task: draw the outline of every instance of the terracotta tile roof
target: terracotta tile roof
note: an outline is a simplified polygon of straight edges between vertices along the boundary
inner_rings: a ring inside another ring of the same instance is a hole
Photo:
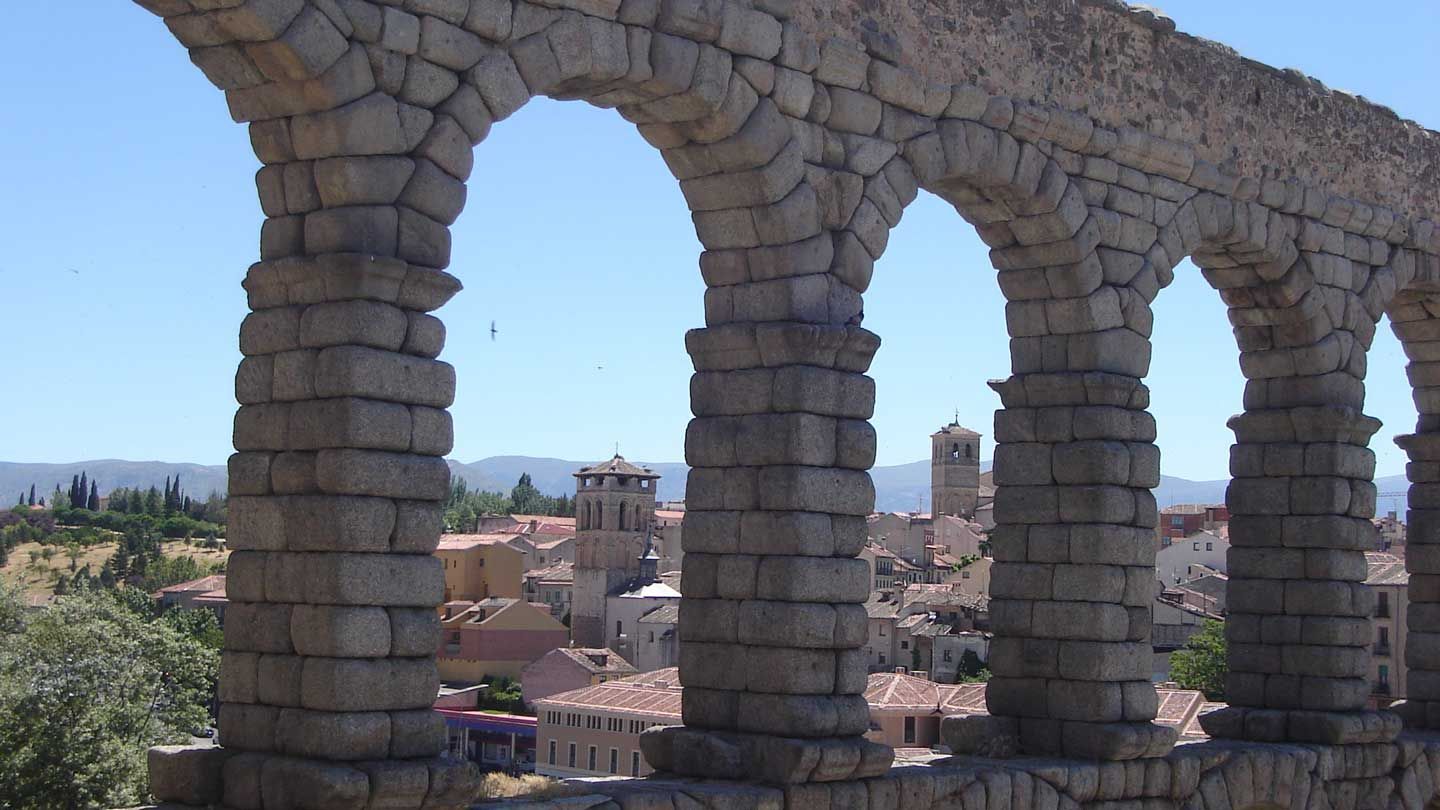
[[[678,624],[679,604],[673,604],[659,607],[641,616],[637,621],[638,623],[657,624]]]
[[[576,708],[590,710],[604,710],[656,718],[664,722],[680,723],[682,692],[677,669],[673,667],[593,685],[555,695],[536,701],[537,706],[548,708]]]
[[[896,628],[902,630],[907,630],[915,627],[924,622],[929,620],[929,614],[925,613],[916,613],[901,618],[897,623]]]
[[[865,604],[867,615],[873,619],[893,619],[898,616],[899,604],[894,600],[882,601],[876,598],[876,594],[872,594],[870,599]]]
[[[544,568],[532,570],[524,575],[525,579],[531,579],[543,583],[574,583],[574,564],[569,562],[561,562]]]
[[[503,533],[493,534],[443,534],[440,539],[438,550],[466,550],[484,545],[507,545],[515,538],[515,534]]]
[[[972,438],[978,438],[983,435],[953,422],[942,428],[931,436],[943,435]]]
[[[865,697],[873,711],[903,711],[908,713],[939,712],[944,698],[941,691],[942,685],[904,673],[875,673],[868,677]]]
[[[914,584],[906,588],[904,594],[905,605],[920,604],[931,608],[940,607],[956,607],[967,610],[988,611],[989,600],[988,596],[968,593],[957,589],[950,585]]]
[[[616,475],[649,479],[657,479],[661,477],[647,468],[637,466],[627,461],[621,455],[616,455],[612,459],[586,467],[573,474],[576,478],[591,475]]]
[[[1209,509],[1214,507],[1201,504],[1176,504],[1161,509],[1159,514],[1166,515],[1198,515],[1203,514]]]
[[[513,514],[508,516],[520,523],[527,524],[534,522],[538,524],[552,524],[558,526],[568,526],[569,530],[574,531],[576,524],[576,517]]]
[[[669,510],[656,510],[655,515],[657,518],[667,520],[682,520],[686,513],[685,511]]]
[[[607,649],[575,648],[560,648],[554,651],[561,654],[592,674],[605,674],[620,673],[633,674],[637,673],[636,668],[615,652]]]
[[[1366,584],[1374,586],[1378,585],[1393,586],[1408,586],[1409,574],[1402,559],[1395,555],[1377,552],[1366,552],[1368,568]]]
[[[205,593],[218,590],[223,591],[227,577],[223,574],[217,574],[173,585],[160,589],[156,595],[163,594],[196,592]]]
[[[571,528],[572,535],[541,542],[535,544],[536,548],[542,550],[550,550],[574,539],[573,532]]]

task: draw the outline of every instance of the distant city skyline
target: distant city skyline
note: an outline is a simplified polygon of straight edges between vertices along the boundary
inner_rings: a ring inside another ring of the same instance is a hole
[[[11,348],[11,395],[0,401],[0,461],[52,462],[107,458],[222,464],[228,454],[238,327],[247,310],[239,281],[257,255],[259,211],[247,130],[230,122],[223,95],[207,83],[158,19],[130,3],[20,5],[0,37],[0,66],[14,77],[0,143],[10,159],[0,215],[12,238],[0,263],[0,344]],[[614,112],[537,99],[478,146],[467,209],[455,227],[453,272],[468,288],[440,313],[450,331],[444,359],[458,367],[455,458],[468,461],[499,455],[607,458],[617,440],[631,459],[682,461],[690,371],[682,334],[703,324],[699,247],[682,196],[658,155]],[[992,415],[999,402],[984,382],[1010,373],[1003,298],[975,232],[937,198],[923,195],[905,213],[866,297],[866,325],[885,341],[875,363],[880,466],[925,459],[930,433],[953,418],[986,435],[982,457],[993,456]],[[1165,4],[1183,31],[1218,40],[1270,65],[1297,67],[1333,86],[1357,91],[1431,127],[1440,124],[1440,100],[1428,84],[1440,61],[1426,39],[1440,21],[1440,7],[1396,0],[1357,6],[1340,2],[1176,0]],[[1150,379],[1166,474],[1200,481],[1225,477],[1231,436],[1224,420],[1240,410],[1243,381],[1222,301],[1187,262],[1155,303],[1154,359]],[[1390,439],[1413,428],[1415,418],[1399,346],[1383,323],[1371,352],[1368,413],[1386,423],[1373,442],[1380,475],[1400,473],[1406,460]],[[53,41],[34,31],[65,31],[65,58],[55,58]],[[1385,48],[1356,48],[1355,42],[1386,42]]]

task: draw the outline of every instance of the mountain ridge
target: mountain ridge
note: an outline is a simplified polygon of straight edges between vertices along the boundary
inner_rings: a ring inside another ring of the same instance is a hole
[[[0,462],[0,508],[14,502],[8,500],[35,484],[37,497],[48,498],[55,484],[66,490],[72,477],[84,471],[104,495],[119,487],[162,487],[167,477],[180,476],[183,489],[193,497],[204,497],[211,491],[225,492],[227,479],[226,466],[154,461],[100,459],[56,464]],[[468,488],[508,493],[523,473],[529,473],[536,488],[549,495],[574,494],[574,472],[593,461],[582,462],[555,458],[506,455],[465,462],[448,459],[453,476],[465,478]],[[929,508],[930,466],[929,460],[872,468],[877,511],[910,511]],[[1228,479],[1200,481],[1164,476],[1154,493],[1161,508],[1178,503],[1223,503]],[[661,501],[682,499],[689,467],[679,462],[637,462],[661,475],[656,495]],[[1380,492],[1402,492],[1409,488],[1404,475],[1382,476],[1375,481]],[[1381,498],[1376,510],[1379,515],[1391,510],[1405,512],[1404,497]]]

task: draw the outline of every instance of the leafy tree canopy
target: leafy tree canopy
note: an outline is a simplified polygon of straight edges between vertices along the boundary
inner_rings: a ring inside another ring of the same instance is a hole
[[[145,751],[151,745],[185,742],[189,731],[208,722],[206,704],[213,692],[218,663],[217,650],[187,631],[131,609],[120,596],[81,588],[37,613],[22,613],[16,597],[0,586],[0,807],[21,809],[126,807],[141,803],[146,795]]]
[[[1227,672],[1226,656],[1227,650],[1223,623],[1211,620],[1206,622],[1202,631],[1191,637],[1184,648],[1172,654],[1170,658],[1170,667],[1173,680],[1183,688],[1199,690],[1204,693],[1209,700],[1220,701],[1224,700],[1225,683]]]

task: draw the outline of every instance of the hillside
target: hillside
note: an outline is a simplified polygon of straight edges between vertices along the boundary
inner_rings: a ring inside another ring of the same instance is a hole
[[[71,463],[51,464],[0,462],[0,506],[14,505],[17,494],[34,484],[38,497],[48,497],[57,486],[63,491],[69,488],[72,477],[84,473],[97,484],[99,495],[104,496],[118,488],[134,488],[163,487],[167,478],[179,475],[184,492],[194,498],[204,499],[212,490],[223,493],[227,490],[227,468],[223,465],[206,466],[197,464],[105,459]]]
[[[15,496],[35,482],[38,494],[48,494],[57,482],[66,488],[72,476],[84,471],[97,482],[102,495],[117,487],[162,487],[167,476],[180,475],[183,488],[193,496],[204,497],[210,490],[225,491],[227,470],[223,465],[211,466],[180,463],[98,460],[63,464],[23,464],[0,461],[0,506],[13,504]],[[496,456],[469,463],[448,461],[453,475],[464,478],[471,489],[508,492],[523,473],[529,473],[536,488],[549,495],[574,494],[574,472],[592,462],[519,456]],[[907,464],[874,468],[871,472],[877,492],[876,508],[881,511],[910,511],[923,504],[928,508],[930,472],[928,459]],[[1164,476],[1155,493],[1160,506],[1182,503],[1223,503],[1228,479],[1200,481]],[[687,468],[683,463],[657,463],[638,461],[661,475],[657,491],[660,500],[677,500],[684,497]],[[1406,491],[1409,486],[1402,474],[1375,479],[1380,493]],[[1405,512],[1405,497],[1382,497],[1376,509],[1381,514],[1390,510]],[[990,469],[987,461],[981,468]]]

